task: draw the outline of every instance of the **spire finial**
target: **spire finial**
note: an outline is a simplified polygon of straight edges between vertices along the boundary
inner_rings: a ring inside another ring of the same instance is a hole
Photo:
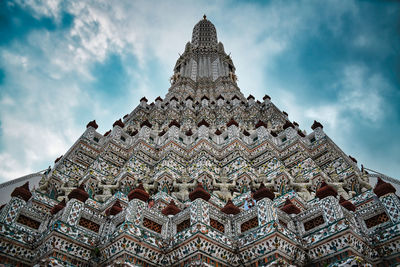
[[[205,14],[203,16],[204,21],[205,19],[206,21],[206,17],[207,18]]]

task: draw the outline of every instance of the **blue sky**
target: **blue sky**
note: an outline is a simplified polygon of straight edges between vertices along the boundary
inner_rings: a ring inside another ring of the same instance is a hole
[[[88,121],[96,118],[101,134],[111,128],[113,122],[133,110],[138,105],[140,97],[145,96],[151,101],[159,95],[164,97],[169,87],[169,78],[179,53],[183,52],[185,43],[191,39],[192,27],[202,18],[203,12],[215,24],[219,40],[223,42],[226,51],[230,52],[237,70],[238,84],[245,95],[253,94],[258,100],[268,93],[276,105],[309,132],[314,119],[322,122],[325,131],[342,149],[367,167],[384,173],[400,179],[400,20],[400,4],[395,1],[242,1],[75,1],[43,0],[9,1],[0,1],[0,182],[44,169],[67,150],[83,132]]]

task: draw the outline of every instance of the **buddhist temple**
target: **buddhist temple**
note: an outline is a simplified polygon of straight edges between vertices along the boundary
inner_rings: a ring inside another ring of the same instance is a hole
[[[132,112],[124,116],[116,114],[116,120],[105,134],[97,131],[98,126],[95,119],[82,127],[82,136],[47,170],[0,185],[10,198],[0,209],[0,266],[216,266],[220,267],[249,266],[397,266],[400,262],[400,202],[395,190],[400,182],[384,175],[360,169],[356,160],[345,153],[328,136],[320,122],[316,121],[311,125],[301,125],[290,120],[290,115],[279,109],[268,94],[261,100],[243,94],[237,84],[236,69],[231,57],[217,37],[216,26],[205,16],[194,26],[191,40],[186,44],[173,69],[169,87],[165,96],[150,100],[143,97]]]

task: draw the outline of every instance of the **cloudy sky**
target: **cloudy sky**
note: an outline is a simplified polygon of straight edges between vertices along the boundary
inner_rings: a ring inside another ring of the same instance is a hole
[[[164,97],[169,87],[168,81],[179,52],[183,52],[185,43],[191,39],[192,28],[205,14],[216,26],[219,39],[231,55],[237,70],[240,88],[245,95],[252,94],[259,100],[267,93],[276,105],[309,132],[314,119],[321,121],[325,131],[342,149],[367,167],[400,179],[400,5],[394,1],[260,1],[157,1],[92,1],[26,0],[14,1],[2,0],[0,4],[0,183],[46,168],[59,156],[64,154],[85,129],[87,122],[96,118],[101,134],[111,128],[113,122],[133,110],[138,105],[140,97],[145,96],[151,101],[159,95]]]

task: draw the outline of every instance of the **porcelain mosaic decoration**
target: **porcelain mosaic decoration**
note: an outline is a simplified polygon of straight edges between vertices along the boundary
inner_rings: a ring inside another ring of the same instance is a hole
[[[267,95],[260,101],[251,96],[245,97],[237,86],[234,63],[218,40],[215,26],[205,16],[194,27],[191,42],[187,43],[173,70],[171,86],[163,100],[160,96],[151,103],[144,97],[133,111],[114,123],[112,129],[104,134],[97,132],[97,122],[91,121],[82,135],[64,155],[56,160],[53,167],[43,173],[39,188],[30,192],[28,184],[14,188],[11,200],[0,209],[0,263],[4,266],[267,266],[338,266],[371,265],[393,266],[400,263],[400,202],[393,186],[384,179],[379,179],[374,189],[369,184],[369,175],[364,169],[360,170],[355,159],[347,155],[324,133],[322,124],[315,121],[309,134],[299,128],[298,124],[289,120],[288,114],[278,109]]]

